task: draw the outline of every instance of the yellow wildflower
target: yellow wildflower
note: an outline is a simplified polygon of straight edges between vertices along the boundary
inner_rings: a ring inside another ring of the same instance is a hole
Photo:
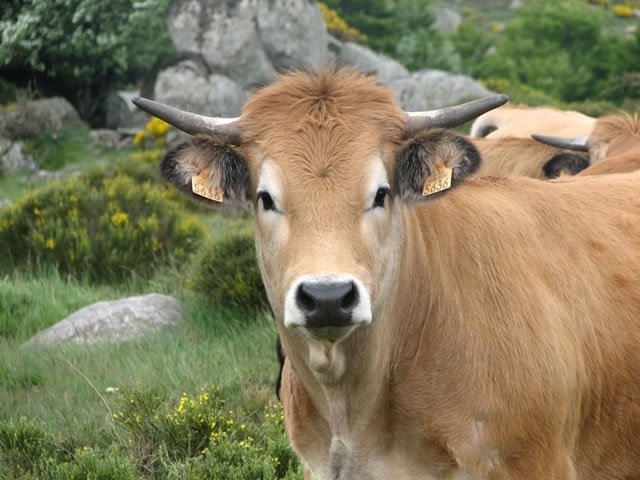
[[[54,239],[50,238],[46,240],[45,245],[46,248],[51,250],[55,249],[56,245],[56,243]]]
[[[625,4],[619,4],[614,6],[613,11],[614,15],[618,16],[619,17],[630,17],[634,15],[633,7],[631,5]]]
[[[504,26],[502,23],[495,21],[493,22],[491,22],[489,26],[490,30],[494,33],[498,33],[504,30]]]
[[[128,214],[124,212],[116,212],[111,218],[111,223],[115,226],[119,226],[127,222],[128,222]]]
[[[145,130],[152,134],[156,136],[162,136],[166,134],[171,127],[171,125],[164,121],[154,116],[145,126]]]
[[[361,43],[366,43],[367,39],[366,35],[361,32],[357,29],[348,25],[344,19],[339,15],[337,11],[328,7],[325,3],[319,2],[318,6],[322,15],[326,27],[329,32],[340,39],[354,41]]]
[[[138,131],[134,137],[133,142],[134,147],[135,146],[141,146],[146,136],[146,135],[145,131]]]
[[[34,215],[36,216],[40,216],[41,213],[39,209],[37,207],[35,208],[34,209]]]

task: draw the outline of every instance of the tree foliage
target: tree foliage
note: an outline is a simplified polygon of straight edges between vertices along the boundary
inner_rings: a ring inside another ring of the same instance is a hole
[[[99,108],[109,91],[141,77],[161,53],[172,52],[166,23],[169,0],[114,0],[107,2],[100,0],[19,0],[0,12],[0,74],[20,84],[32,84],[42,93],[62,94],[73,102],[83,118],[93,120],[100,116]]]
[[[503,34],[496,37],[465,22],[455,35],[454,42],[462,56],[465,71],[480,78],[503,78],[514,84],[524,84],[566,101],[576,101],[598,96],[597,92],[604,90],[615,91],[609,84],[620,84],[629,72],[638,71],[640,36],[628,38],[612,33],[605,33],[606,12],[584,3],[570,2],[543,1],[532,2],[518,11],[515,17],[505,25]],[[490,47],[495,44],[495,53],[490,53]],[[609,95],[608,99],[622,101]]]
[[[396,59],[412,70],[424,68],[438,68],[452,70],[460,70],[460,58],[452,42],[433,28],[435,17],[432,0],[396,0],[389,2],[382,0],[327,0],[327,4],[338,11],[348,23],[366,35],[369,46]]]

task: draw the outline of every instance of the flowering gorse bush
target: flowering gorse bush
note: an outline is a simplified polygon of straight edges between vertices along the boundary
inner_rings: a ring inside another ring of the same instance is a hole
[[[619,4],[614,6],[613,11],[614,15],[618,16],[619,17],[632,17],[634,14],[634,10],[632,6],[628,4]]]
[[[288,444],[283,428],[283,414],[280,405],[271,403],[260,413],[252,416],[228,408],[217,387],[202,389],[197,395],[183,393],[177,403],[172,402],[163,394],[155,389],[122,388],[113,416],[114,421],[124,430],[131,450],[137,458],[141,459],[145,469],[161,477],[181,479],[264,479],[297,478],[299,466],[296,459]]]
[[[124,174],[111,177],[96,174],[52,183],[30,193],[17,203],[0,211],[0,268],[7,270],[26,266],[55,265],[61,272],[103,281],[123,279],[132,275],[149,276],[162,262],[171,258],[182,261],[195,250],[204,234],[203,228],[196,217],[183,211],[178,203],[166,198],[165,189],[150,182],[138,183]]]
[[[167,143],[166,138],[167,134],[171,128],[170,124],[156,117],[152,117],[145,125],[144,129],[136,133],[133,140],[135,150],[132,154],[133,159],[139,161],[156,164],[166,151]]]
[[[111,427],[91,442],[71,434],[63,435],[49,431],[39,422],[23,418],[7,422],[0,421],[0,478],[27,480],[107,479],[112,480],[154,479],[181,480],[302,480],[302,472],[297,459],[288,444],[283,425],[283,413],[280,404],[269,403],[261,411],[248,414],[228,407],[218,388],[208,387],[195,394],[183,393],[178,400],[172,399],[161,389],[146,387],[126,387],[112,391],[113,396],[109,401],[112,414],[109,420]]]
[[[319,2],[318,5],[328,31],[330,33],[339,39],[346,41],[351,41],[365,44],[367,41],[367,37],[357,29],[348,25],[346,21],[341,17],[337,11],[331,8],[324,3]]]

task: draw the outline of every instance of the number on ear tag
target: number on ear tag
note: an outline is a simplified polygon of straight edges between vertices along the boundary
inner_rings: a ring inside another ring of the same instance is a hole
[[[220,187],[211,185],[208,173],[209,172],[205,171],[196,176],[192,176],[192,190],[195,194],[217,202],[222,203],[224,198],[224,193]]]
[[[438,164],[436,172],[425,179],[422,195],[427,196],[434,194],[447,189],[451,187],[452,169],[444,166],[443,164]]]

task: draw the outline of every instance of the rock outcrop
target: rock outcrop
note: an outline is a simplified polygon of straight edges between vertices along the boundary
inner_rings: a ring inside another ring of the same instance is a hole
[[[271,81],[276,71],[293,68],[319,68],[326,64],[329,58],[327,32],[316,4],[307,0],[175,0],[171,6],[169,18],[169,31],[179,54],[200,55],[210,72],[226,76],[243,88],[250,88]]]
[[[109,95],[106,104],[106,124],[107,128],[114,129],[120,128],[127,129],[141,129],[144,125],[148,118],[146,114],[138,109],[131,101],[132,97],[140,95],[138,91],[117,91]]]
[[[394,89],[403,108],[413,110],[439,108],[484,96],[491,93],[469,77],[435,70],[425,70],[411,73],[400,63],[368,48],[351,42],[343,42],[327,34],[325,25],[316,3],[309,0],[174,0],[170,10],[169,30],[178,54],[172,64],[163,66],[153,73],[152,88],[146,89],[158,101],[186,110],[212,116],[239,116],[243,104],[255,88],[270,82],[277,72],[295,68],[318,70],[334,62],[338,66],[350,65],[364,73],[377,75],[380,81]],[[459,19],[452,10],[439,9],[440,28],[447,30],[455,29]]]
[[[390,86],[397,92],[399,104],[405,109],[416,111],[437,109],[493,94],[470,77],[463,75],[458,75],[439,70],[422,70],[412,73],[409,77],[391,82]]]
[[[155,293],[142,296],[129,297],[114,301],[106,301],[93,304],[79,310],[58,323],[32,337],[26,344],[30,345],[40,345],[67,342],[89,344],[129,340],[151,334],[165,328],[176,326],[182,314],[182,306],[172,297]]]
[[[35,137],[47,132],[59,132],[67,126],[79,126],[83,124],[75,108],[65,99],[61,97],[52,97],[18,104],[14,109],[0,111],[0,136],[15,140]]]
[[[192,111],[211,116],[238,116],[249,93],[228,77],[218,74],[210,74],[205,65],[189,58],[158,73],[154,89],[154,98],[159,101],[187,111]]]
[[[336,49],[337,59],[338,65],[350,65],[365,73],[376,74],[381,82],[385,83],[389,83],[395,80],[408,77],[410,72],[400,63],[382,54],[377,53],[363,46],[351,42],[347,42],[340,45]]]
[[[14,141],[0,137],[0,175],[11,174],[19,172],[33,172],[37,169],[37,165],[31,156],[25,152],[24,143],[20,141]]]

